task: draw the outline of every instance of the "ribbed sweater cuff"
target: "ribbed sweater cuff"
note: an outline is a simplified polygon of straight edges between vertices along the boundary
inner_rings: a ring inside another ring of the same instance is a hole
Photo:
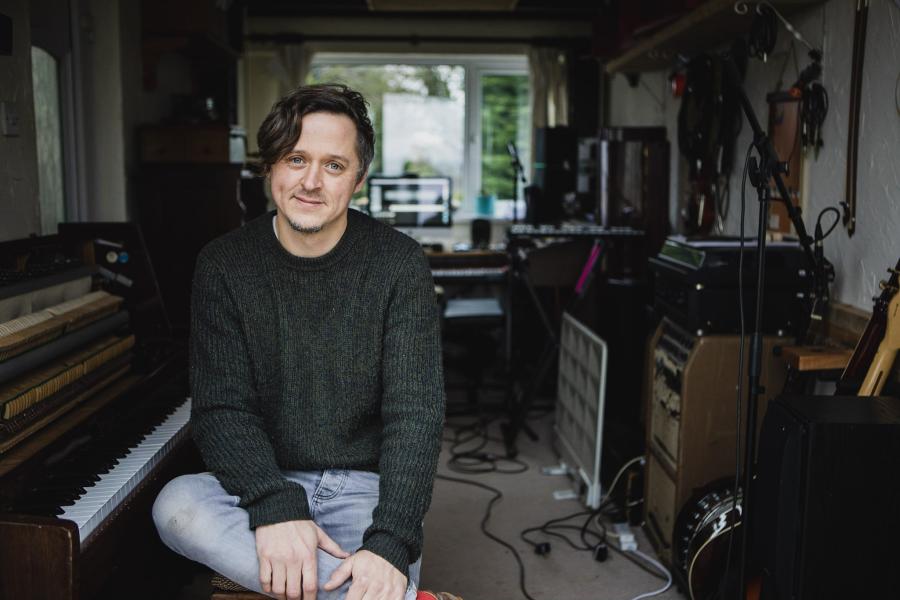
[[[249,513],[250,529],[254,529],[260,526],[295,520],[311,520],[311,517],[305,491],[300,485],[293,484],[288,487],[266,496],[247,506],[245,510]]]
[[[376,532],[366,539],[363,544],[361,549],[367,550],[385,559],[401,572],[403,575],[408,577],[409,559],[409,552],[407,546],[396,538],[385,532]]]

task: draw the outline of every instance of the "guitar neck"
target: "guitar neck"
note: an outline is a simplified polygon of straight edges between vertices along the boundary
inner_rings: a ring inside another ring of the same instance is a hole
[[[840,378],[840,384],[849,381],[859,381],[866,377],[868,371],[874,360],[884,336],[887,326],[885,314],[881,311],[876,311],[870,319],[865,330],[859,340],[856,346],[852,356]]]

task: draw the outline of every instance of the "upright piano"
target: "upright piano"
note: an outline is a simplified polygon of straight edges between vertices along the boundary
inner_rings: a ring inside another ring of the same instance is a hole
[[[62,224],[57,235],[0,243],[0,598],[94,598],[121,574],[136,572],[152,563],[143,551],[160,546],[149,510],[159,489],[172,477],[200,465],[188,434],[189,407],[185,345],[175,343],[138,227],[128,223]]]

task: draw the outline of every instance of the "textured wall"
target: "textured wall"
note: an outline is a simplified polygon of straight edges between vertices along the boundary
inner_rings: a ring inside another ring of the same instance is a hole
[[[834,299],[868,310],[887,267],[895,265],[900,254],[900,109],[896,95],[900,70],[900,9],[892,2],[882,0],[870,4],[861,109],[859,146],[857,232],[851,239],[841,225],[826,242],[825,254],[835,265],[837,275],[833,290]],[[822,82],[829,95],[829,111],[822,130],[824,146],[816,159],[811,154],[805,157],[805,223],[811,234],[817,214],[826,206],[836,206],[844,199],[850,74],[855,3],[844,0],[832,0],[790,19],[808,41],[824,50]],[[610,125],[666,125],[675,149],[677,114],[680,104],[666,92],[659,102],[662,73],[645,75],[639,88],[630,88],[622,76],[616,75],[611,82]],[[749,63],[745,87],[762,123],[767,117],[766,93],[774,89],[790,46],[788,34],[781,28],[778,46],[767,64],[754,60]],[[726,225],[726,234],[738,233],[742,157],[751,138],[749,128],[745,122],[736,146],[736,163],[730,183],[732,206]],[[757,213],[754,189],[748,187],[747,232],[755,236]],[[784,80],[788,86],[796,77],[792,59],[788,59]],[[804,46],[796,43],[800,69],[808,63]],[[670,202],[675,205],[679,186],[672,185]],[[673,168],[672,181],[677,184],[680,174]]]
[[[122,34],[120,23],[119,0],[91,0],[82,4],[84,84],[85,127],[87,138],[86,157],[88,184],[87,213],[83,218],[93,221],[122,221],[127,219],[125,160],[125,144],[122,67]],[[126,35],[138,35],[139,32],[126,32]]]
[[[0,101],[13,102],[19,116],[19,137],[0,136],[0,241],[26,237],[33,233],[40,233],[40,217],[39,210],[32,83],[31,77],[30,28],[27,0],[0,0],[0,12],[10,17],[13,23],[13,50],[11,56],[0,56]]]

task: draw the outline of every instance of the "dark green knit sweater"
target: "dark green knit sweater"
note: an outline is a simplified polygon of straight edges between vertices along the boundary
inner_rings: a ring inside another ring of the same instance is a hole
[[[271,212],[208,244],[198,258],[193,287],[191,337],[191,382],[193,398],[192,431],[206,464],[229,493],[239,496],[250,517],[250,527],[311,517],[304,488],[285,479],[278,470],[358,469],[381,473],[379,502],[361,548],[379,554],[405,574],[421,553],[423,518],[430,502],[444,413],[439,324],[432,280],[423,252],[414,240],[351,209],[346,230],[336,247],[319,258],[299,258],[288,253],[275,238]]]

